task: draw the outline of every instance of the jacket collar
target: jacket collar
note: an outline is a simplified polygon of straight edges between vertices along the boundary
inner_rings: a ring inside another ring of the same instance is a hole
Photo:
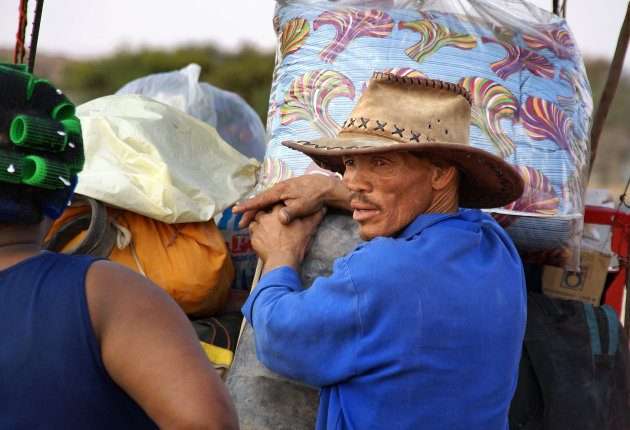
[[[396,236],[396,238],[403,239],[407,239],[419,234],[422,230],[446,219],[464,217],[469,218],[475,214],[479,217],[481,212],[478,210],[460,208],[458,212],[454,213],[440,213],[422,214],[418,216]]]

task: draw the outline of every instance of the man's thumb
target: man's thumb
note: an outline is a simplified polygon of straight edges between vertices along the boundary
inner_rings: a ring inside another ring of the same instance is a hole
[[[293,216],[291,212],[287,207],[285,207],[279,210],[279,218],[281,223],[285,225],[287,225],[292,221],[293,217]]]

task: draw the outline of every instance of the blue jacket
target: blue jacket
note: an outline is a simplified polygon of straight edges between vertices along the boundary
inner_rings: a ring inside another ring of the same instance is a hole
[[[317,429],[508,429],[508,408],[515,388],[526,319],[526,296],[522,263],[509,237],[490,216],[478,210],[462,210],[455,214],[421,214],[395,238],[378,237],[355,248],[351,253],[335,262],[331,278],[318,278],[309,289],[303,291],[297,273],[288,267],[279,268],[263,276],[243,307],[243,313],[254,329],[257,355],[261,362],[277,373],[321,388]]]

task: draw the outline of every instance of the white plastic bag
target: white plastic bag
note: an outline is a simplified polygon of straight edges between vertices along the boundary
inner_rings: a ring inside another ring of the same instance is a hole
[[[115,93],[118,94],[138,94],[156,100],[174,107],[202,121],[215,128],[221,137],[234,148],[246,156],[255,158],[262,162],[265,151],[265,144],[266,136],[264,126],[256,113],[238,94],[220,89],[204,82],[198,82],[201,69],[199,65],[193,63],[177,71],[154,74],[129,82]]]

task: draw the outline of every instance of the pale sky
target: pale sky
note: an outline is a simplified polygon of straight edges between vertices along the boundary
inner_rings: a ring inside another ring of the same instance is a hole
[[[276,2],[272,0],[231,0],[219,2],[215,0],[109,0],[105,1],[89,0],[45,0],[37,53],[59,54],[77,57],[92,57],[110,54],[124,46],[131,48],[146,47],[170,48],[189,43],[214,43],[224,48],[235,48],[245,41],[264,48],[273,48],[276,43],[272,22]],[[584,56],[612,59],[620,29],[628,4],[627,0],[567,0],[567,21]],[[14,49],[17,28],[19,0],[0,0],[0,47]],[[549,10],[553,0],[532,0],[531,3]],[[30,0],[28,18],[32,21],[35,0]],[[630,59],[626,56],[626,73],[630,73]]]

